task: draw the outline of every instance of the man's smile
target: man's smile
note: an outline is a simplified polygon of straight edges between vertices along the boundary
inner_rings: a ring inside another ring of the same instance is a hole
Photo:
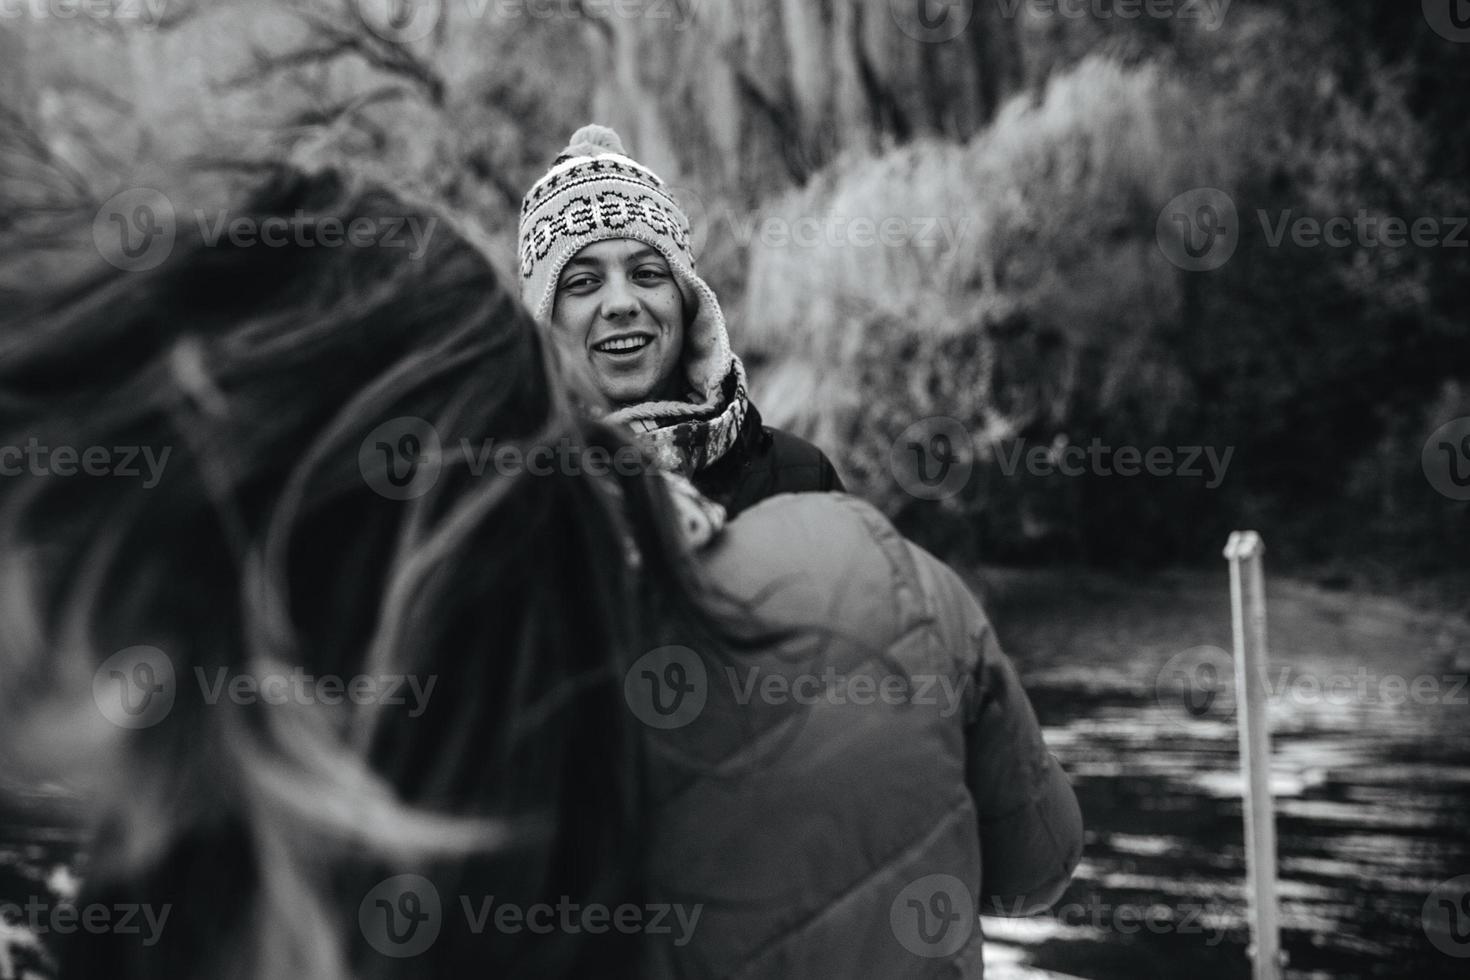
[[[601,341],[593,345],[593,350],[606,355],[617,356],[630,356],[641,351],[651,343],[654,338],[650,334],[639,333],[618,335]]]

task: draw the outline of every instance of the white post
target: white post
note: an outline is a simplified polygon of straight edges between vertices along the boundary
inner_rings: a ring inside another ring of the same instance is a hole
[[[1280,980],[1283,960],[1280,946],[1276,880],[1276,848],[1270,772],[1271,749],[1266,707],[1267,658],[1264,585],[1262,563],[1264,544],[1255,531],[1233,531],[1223,553],[1230,564],[1230,571],[1238,725],[1241,762],[1245,777],[1244,806],[1248,904],[1252,931],[1253,980]]]

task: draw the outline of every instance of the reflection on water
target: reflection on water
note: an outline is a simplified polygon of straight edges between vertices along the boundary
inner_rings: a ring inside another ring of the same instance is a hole
[[[1052,747],[1073,777],[1088,823],[1088,844],[1076,879],[1051,915],[1022,920],[986,917],[988,975],[993,980],[1070,977],[1118,980],[1243,978],[1249,975],[1244,898],[1243,832],[1233,703],[1227,696],[1198,718],[1129,675],[1075,668],[1028,677],[1027,685]],[[1289,980],[1372,977],[1462,978],[1470,972],[1470,960],[1452,958],[1429,943],[1422,916],[1435,885],[1470,870],[1470,728],[1462,703],[1396,706],[1370,701],[1330,704],[1279,698],[1271,702],[1281,901]],[[76,885],[65,870],[75,852],[76,834],[0,803],[0,901],[36,896],[51,902]],[[20,948],[10,968],[45,970],[40,954]]]
[[[1088,822],[1088,844],[1076,879],[1053,914],[1030,921],[985,918],[987,935],[997,947],[995,978],[1043,975],[1015,971],[1013,960],[1060,975],[1102,980],[1187,977],[1193,980],[1248,977],[1241,791],[1233,701],[1226,699],[1200,718],[1121,675],[1082,676],[1072,670],[1029,678],[1027,685],[1054,751],[1072,775]],[[1450,957],[1431,944],[1422,918],[1427,898],[1439,882],[1470,871],[1470,729],[1464,704],[1387,704],[1378,699],[1277,697],[1270,702],[1284,949],[1290,958],[1286,978],[1465,977],[1470,961]]]

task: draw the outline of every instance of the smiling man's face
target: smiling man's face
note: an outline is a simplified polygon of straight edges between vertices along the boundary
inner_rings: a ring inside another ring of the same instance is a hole
[[[564,341],[585,352],[596,384],[609,400],[620,405],[682,398],[684,384],[681,368],[685,318],[684,299],[662,254],[650,245],[634,239],[614,239],[591,243],[569,260],[559,276],[551,323]]]

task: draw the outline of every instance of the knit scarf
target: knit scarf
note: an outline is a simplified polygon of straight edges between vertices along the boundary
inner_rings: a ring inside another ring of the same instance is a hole
[[[658,468],[689,478],[721,459],[736,446],[749,413],[749,403],[743,366],[738,358],[732,356],[717,397],[701,402],[699,393],[691,392],[687,401],[650,402],[627,406],[608,415],[606,420],[627,425]]]
[[[662,471],[674,510],[682,542],[689,551],[697,551],[703,549],[723,530],[727,516],[723,506],[703,496],[686,478],[670,472]]]

